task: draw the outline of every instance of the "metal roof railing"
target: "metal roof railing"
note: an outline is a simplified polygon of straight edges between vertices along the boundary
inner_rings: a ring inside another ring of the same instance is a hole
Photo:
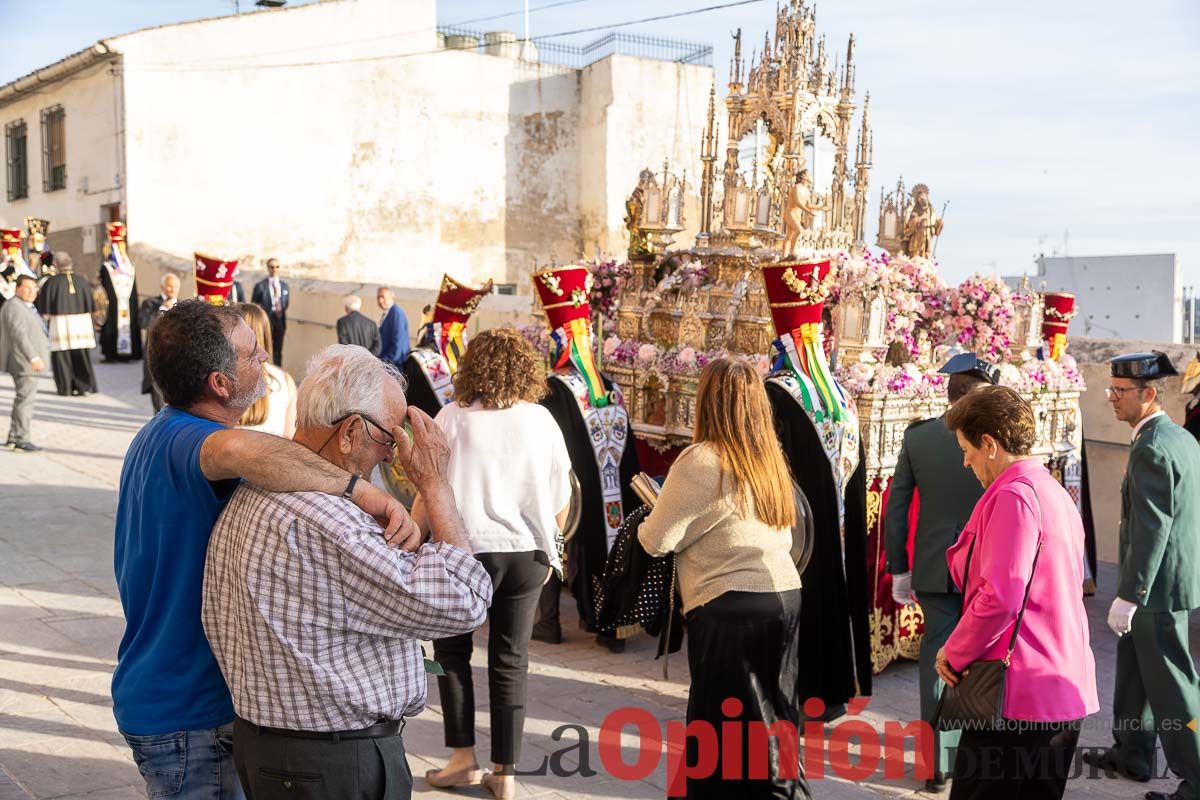
[[[611,55],[622,55],[661,61],[711,67],[713,62],[713,46],[709,44],[631,33],[613,32],[587,44],[577,45],[554,40],[533,38],[530,42],[532,52],[527,60],[577,69],[581,69]],[[491,32],[448,26],[439,26],[438,31],[445,39],[445,48],[520,58],[526,43],[510,34],[503,39],[497,35],[503,32]]]

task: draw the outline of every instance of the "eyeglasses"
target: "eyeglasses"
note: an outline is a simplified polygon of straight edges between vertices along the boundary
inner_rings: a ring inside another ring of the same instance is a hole
[[[386,428],[364,412],[352,411],[332,421],[331,426],[334,430],[320,448],[315,452],[320,453],[337,434],[337,428],[346,420],[356,416],[361,418],[364,423],[364,430],[368,438],[376,444],[394,451],[397,444],[395,439],[388,433]],[[372,425],[384,433],[385,440],[377,439],[371,432]]]
[[[1105,389],[1107,398],[1111,400],[1115,398],[1118,399],[1124,396],[1125,393],[1132,391],[1139,391],[1144,387],[1114,387],[1110,386]]]

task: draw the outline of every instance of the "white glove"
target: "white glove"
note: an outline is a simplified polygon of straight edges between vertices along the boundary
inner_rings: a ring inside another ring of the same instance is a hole
[[[1124,600],[1119,597],[1115,597],[1110,608],[1108,616],[1108,625],[1118,637],[1125,635],[1130,631],[1133,617],[1138,607],[1135,603]]]
[[[892,576],[892,595],[894,602],[898,605],[905,606],[917,603],[911,587],[912,575],[911,571],[901,574],[896,574]]]

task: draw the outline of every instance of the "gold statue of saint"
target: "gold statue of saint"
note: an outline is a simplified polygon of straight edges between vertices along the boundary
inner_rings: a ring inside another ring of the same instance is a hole
[[[629,234],[629,245],[628,256],[634,256],[644,255],[650,252],[647,236],[641,227],[644,202],[644,193],[640,184],[627,199],[625,204],[627,213],[624,221]]]
[[[943,231],[943,221],[930,204],[928,187],[924,184],[917,184],[912,191],[913,204],[905,223],[903,233],[904,251],[908,256],[930,258],[932,254],[933,240]]]
[[[784,217],[786,235],[783,248],[784,257],[793,256],[802,232],[813,230],[816,213],[827,210],[828,203],[815,192],[807,169],[802,169],[797,173],[795,182],[788,194]]]

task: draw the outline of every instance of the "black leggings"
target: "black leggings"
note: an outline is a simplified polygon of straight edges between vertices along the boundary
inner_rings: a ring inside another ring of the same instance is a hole
[[[512,553],[481,553],[476,556],[492,578],[494,589],[493,599],[489,612],[488,669],[491,721],[492,761],[497,764],[516,764],[519,760],[525,716],[529,644],[541,589],[549,570],[547,557],[539,551]],[[474,747],[475,700],[470,661],[473,649],[473,634],[467,633],[434,641],[434,655],[446,673],[438,678],[445,728],[445,742],[448,747]]]

